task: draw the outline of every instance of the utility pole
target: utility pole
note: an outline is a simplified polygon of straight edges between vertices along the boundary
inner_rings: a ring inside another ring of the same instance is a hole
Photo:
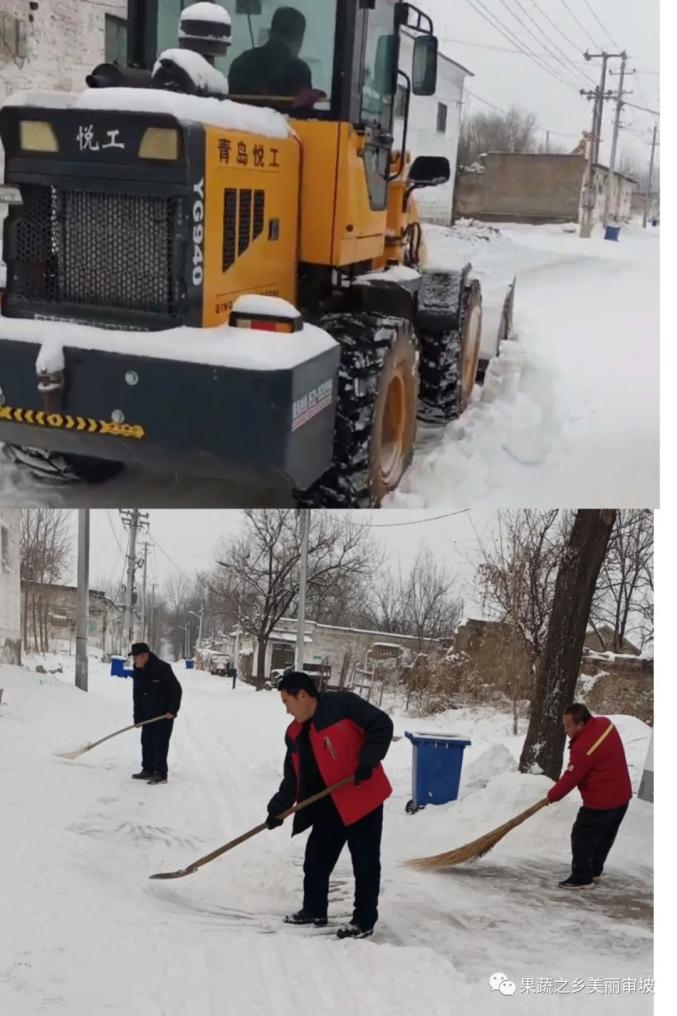
[[[592,93],[581,89],[581,94],[589,98],[594,98],[592,127],[582,200],[582,212],[580,234],[581,238],[588,238],[592,235],[593,225],[593,213],[596,202],[593,190],[594,168],[599,162],[599,155],[603,128],[604,102],[614,94],[606,91],[606,83],[608,63],[611,59],[623,59],[625,53],[613,54],[605,52],[591,54],[587,51],[583,54],[586,61],[601,59],[602,63],[600,79],[600,84]]]
[[[129,529],[129,549],[127,561],[127,578],[125,602],[125,611],[124,634],[130,647],[134,639],[135,629],[135,618],[134,595],[135,573],[137,565],[136,547],[139,530],[149,528],[149,515],[137,509],[122,510],[121,515],[124,527]]]
[[[146,621],[147,611],[147,566],[149,545],[147,541],[143,545],[144,554],[143,561],[141,611],[140,631],[142,640],[147,641]]]
[[[646,228],[650,209],[651,201],[653,178],[655,159],[655,155],[657,143],[658,125],[655,124],[653,130],[649,173],[649,177],[643,215],[643,228]]]
[[[297,624],[298,622],[295,661],[295,668],[298,672],[303,670],[304,662],[305,638],[305,621],[308,551],[310,523],[310,509],[300,509],[301,552],[298,609]]]
[[[78,514],[78,604],[76,638],[75,682],[78,689],[88,692],[88,657],[87,653],[88,641],[89,611],[89,550],[90,534],[89,525],[90,521],[89,509],[79,509]]]
[[[152,583],[151,588],[151,606],[150,629],[150,642],[151,646],[155,645],[157,640],[156,625],[156,608],[155,604],[156,592],[156,583]]]
[[[619,86],[617,95],[616,108],[608,175],[606,185],[603,223],[606,228],[609,218],[616,164],[617,150],[622,110],[624,105],[624,85],[626,73],[627,54],[624,50],[621,56],[621,68],[619,76]]]
[[[551,131],[547,130],[545,131],[546,137],[546,153],[548,153],[549,155],[550,149],[550,132]]]

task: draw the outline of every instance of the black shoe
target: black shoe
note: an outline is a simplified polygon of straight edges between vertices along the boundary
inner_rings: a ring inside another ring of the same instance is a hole
[[[156,773],[151,775],[151,776],[147,781],[148,785],[167,784],[168,780],[167,776],[164,776],[158,773]]]
[[[148,771],[143,768],[140,772],[133,774],[131,778],[137,780],[146,780],[150,779],[153,775],[152,771]]]
[[[284,916],[284,924],[303,926],[312,925],[316,927],[325,927],[328,923],[326,917],[315,917],[302,909],[295,913]]]
[[[593,880],[587,881],[582,881],[571,876],[566,879],[559,882],[559,886],[566,889],[583,890],[595,889],[595,884]]]
[[[368,929],[363,928],[353,922],[338,929],[337,934],[337,938],[342,939],[351,938],[355,938],[359,939],[368,937],[373,934],[373,927]]]

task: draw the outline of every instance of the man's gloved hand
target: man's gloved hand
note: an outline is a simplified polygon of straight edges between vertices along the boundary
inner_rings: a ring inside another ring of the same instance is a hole
[[[359,765],[355,773],[355,784],[357,785],[368,780],[371,776],[373,771],[373,767],[366,765]]]
[[[273,815],[269,814],[266,820],[266,825],[269,830],[272,830],[279,827],[283,824],[283,820]]]

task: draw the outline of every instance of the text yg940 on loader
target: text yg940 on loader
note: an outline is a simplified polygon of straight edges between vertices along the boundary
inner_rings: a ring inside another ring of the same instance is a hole
[[[163,27],[155,0],[129,4],[129,50],[138,69],[118,76],[138,87],[94,88],[80,95],[17,96],[0,112],[0,131],[6,154],[6,183],[20,190],[22,201],[9,212],[3,239],[8,281],[0,319],[0,438],[19,459],[63,475],[100,475],[119,462],[295,490],[300,503],[352,507],[378,505],[399,483],[413,456],[417,418],[443,423],[463,411],[476,380],[481,336],[483,296],[469,268],[429,271],[413,191],[449,181],[450,167],[445,158],[407,159],[406,142],[410,94],[434,95],[437,76],[437,42],[430,19],[410,4],[388,0],[295,0],[305,31],[294,51],[305,85],[270,95],[270,68],[255,53],[248,77],[234,73],[242,93],[226,101],[208,96],[216,72],[198,53],[170,51],[162,66],[178,67],[186,94],[176,94],[171,75],[138,71],[152,66]],[[211,38],[228,33],[224,70],[270,35],[279,5],[273,0],[237,0],[231,16],[217,4],[199,3],[185,11],[181,43],[192,33],[210,54]],[[404,137],[394,144],[394,109],[398,83],[405,89]],[[509,337],[514,285],[501,308],[497,339]]]

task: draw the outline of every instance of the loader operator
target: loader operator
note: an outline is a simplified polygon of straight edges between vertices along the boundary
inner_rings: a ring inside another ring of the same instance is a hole
[[[229,89],[231,96],[246,97],[291,98],[296,106],[312,106],[319,96],[325,96],[313,90],[311,70],[307,63],[298,57],[305,37],[306,25],[305,15],[293,7],[280,7],[275,13],[272,20],[269,39],[264,45],[245,52],[233,61],[229,74]]]
[[[151,653],[146,643],[135,643],[130,650],[133,660],[133,694],[134,722],[137,726],[143,721],[162,716],[167,717],[141,727],[142,767],[140,772],[133,774],[132,779],[143,780],[150,784],[166,784],[168,777],[167,757],[174,720],[179,711],[182,695],[182,688],[170,665]]]
[[[277,683],[283,703],[293,720],[286,732],[286,754],[283,779],[278,792],[269,802],[267,825],[270,830],[282,824],[278,816],[299,801],[304,800],[349,777],[352,782],[295,814],[292,836],[312,827],[305,850],[303,906],[300,910],[284,918],[287,924],[326,927],[330,876],[346,843],[350,851],[355,879],[355,894],[352,921],[337,930],[337,938],[363,938],[372,934],[378,915],[377,907],[380,887],[380,851],[384,802],[393,791],[381,763],[392,741],[393,725],[386,713],[350,692],[319,692],[312,680],[306,673],[290,671]]]
[[[602,876],[605,862],[627,811],[632,795],[632,787],[623,745],[619,734],[613,723],[607,717],[593,716],[583,704],[573,704],[565,711],[563,720],[566,733],[570,740],[570,754],[569,765],[560,779],[548,792],[548,801],[555,804],[577,786],[584,800],[571,832],[572,858],[572,872],[559,886],[568,889],[592,889]]]

